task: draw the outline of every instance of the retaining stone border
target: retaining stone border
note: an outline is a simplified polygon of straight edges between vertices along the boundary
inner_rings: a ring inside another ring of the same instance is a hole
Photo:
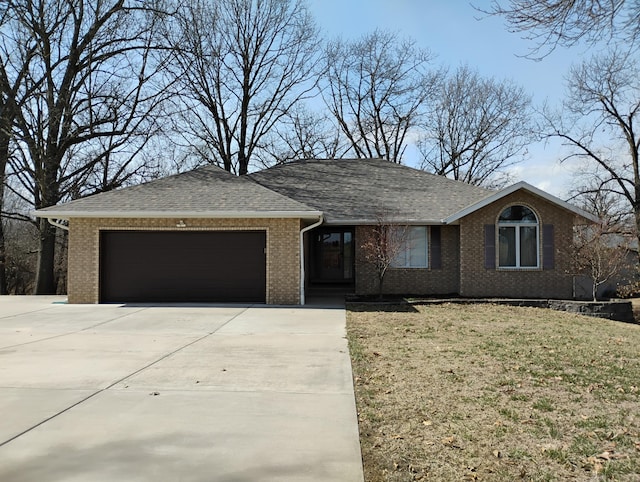
[[[447,303],[463,303],[467,304],[476,303],[490,303],[517,306],[545,308],[612,320],[630,323],[638,323],[634,317],[631,301],[600,301],[596,302],[590,301],[557,300],[551,299],[544,300],[534,299],[452,299],[444,300],[423,300],[415,301],[414,304]]]
[[[498,299],[484,298],[480,299],[464,298],[413,299],[409,301],[399,299],[395,301],[376,301],[369,299],[365,301],[357,297],[347,297],[347,302],[358,303],[383,304],[393,304],[406,303],[419,305],[454,303],[459,304],[475,304],[486,303],[513,306],[545,308],[560,311],[630,323],[640,324],[640,320],[635,320],[631,301],[614,300],[610,301],[582,301],[547,299]]]

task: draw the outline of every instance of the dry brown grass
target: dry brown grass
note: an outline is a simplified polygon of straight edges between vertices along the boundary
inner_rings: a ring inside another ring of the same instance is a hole
[[[632,304],[633,313],[635,318],[637,322],[640,322],[640,298],[634,298],[629,300]]]
[[[350,305],[347,327],[354,374],[366,482],[425,480],[450,481],[473,480],[507,481],[598,480],[640,481],[640,326],[539,309],[486,305],[449,305],[434,306],[376,307]]]

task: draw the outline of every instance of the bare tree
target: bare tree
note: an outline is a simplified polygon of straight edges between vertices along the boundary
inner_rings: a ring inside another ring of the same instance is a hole
[[[5,273],[7,294],[17,294],[22,295],[31,293],[34,286],[37,260],[38,244],[38,233],[36,223],[29,223],[3,215],[0,221],[3,229],[6,258]],[[15,196],[10,190],[6,190],[2,207],[8,212],[25,212],[30,208],[23,200]]]
[[[574,204],[580,206],[586,211],[593,214],[607,226],[612,227],[617,227],[619,234],[625,236],[634,236],[635,230],[635,225],[633,211],[629,203],[616,189],[612,189],[610,176],[592,163],[590,170],[587,166],[581,166],[580,170],[574,173],[575,181],[568,200]]]
[[[38,234],[36,227],[32,224],[10,219],[4,219],[5,229],[5,238],[7,258],[6,270],[7,288],[7,294],[23,295],[32,293],[34,287],[35,271],[37,260]]]
[[[0,43],[2,47],[0,51],[0,295],[8,293],[7,277],[6,273],[7,259],[5,243],[5,225],[1,216],[4,211],[7,166],[11,149],[11,144],[13,137],[13,123],[17,112],[18,92],[19,88],[27,74],[27,66],[23,65],[21,69],[16,69],[15,74],[11,80],[7,75],[6,63],[10,61],[7,55],[6,40],[1,33],[12,18],[12,13],[9,2],[0,4]],[[29,59],[34,53],[34,46],[22,45],[22,56]]]
[[[257,155],[262,165],[269,166],[279,163],[284,163],[302,159],[320,159],[342,157],[345,150],[340,138],[339,131],[326,113],[316,113],[301,104],[292,109],[283,120],[281,124],[277,126],[264,147]]]
[[[65,189],[66,196],[72,199],[136,184],[160,177],[164,170],[165,158],[167,150],[166,139],[162,139],[163,145],[158,147],[157,137],[160,131],[158,124],[162,118],[161,114],[153,113],[156,104],[154,102],[152,111],[147,112],[140,117],[144,124],[139,125],[126,135],[100,138],[74,149],[70,150],[68,158],[73,160],[73,166],[91,165],[92,169],[86,170]],[[158,101],[163,97],[158,95]]]
[[[640,116],[640,72],[634,59],[625,53],[614,51],[609,53],[596,56],[571,69],[569,76],[569,95],[564,104],[564,111],[560,113],[545,112],[547,136],[561,139],[571,152],[563,160],[577,158],[597,166],[599,174],[599,182],[597,188],[618,195],[627,202],[633,215],[636,235],[640,232],[640,134],[635,127]]]
[[[334,41],[328,45],[326,56],[326,86],[323,92],[325,103],[335,118],[351,149],[353,155],[362,158],[375,157],[400,162],[405,150],[408,135],[420,122],[426,104],[433,94],[438,75],[430,69],[431,55],[429,51],[417,47],[413,40],[401,39],[394,33],[377,30],[354,42]]]
[[[4,69],[0,63],[0,295],[8,294],[8,290],[6,274],[6,261],[5,232],[4,225],[2,221],[2,213],[4,210],[4,205],[7,163],[9,158],[12,138],[12,128],[15,110],[13,102],[14,98],[13,91],[13,86],[9,85],[8,81],[4,75]],[[1,57],[0,62],[4,62]]]
[[[157,65],[151,65],[149,53],[154,43],[158,10],[153,9],[156,3],[131,0],[114,0],[95,2],[83,0],[7,0],[9,18],[3,26],[0,49],[2,89],[16,84],[14,105],[18,106],[13,121],[12,137],[17,154],[9,158],[13,179],[9,186],[15,194],[37,209],[57,204],[72,193],[82,191],[81,185],[104,159],[104,148],[117,150],[124,138],[149,133],[153,124],[148,121],[158,102],[157,92],[150,86],[157,73]],[[35,291],[39,295],[54,292],[55,228],[42,219],[38,222],[40,241]],[[110,146],[105,139],[113,139]]]
[[[513,32],[525,33],[527,38],[535,43],[528,57],[539,59],[547,55],[559,45],[572,46],[582,39],[591,44],[607,38],[633,44],[640,35],[640,2],[636,0],[512,0],[497,1],[494,0],[488,10],[481,8],[478,9],[487,13],[504,16]]]
[[[436,174],[473,184],[495,187],[501,184],[500,174],[504,177],[506,168],[524,159],[527,145],[532,141],[533,133],[530,118],[530,98],[523,89],[507,81],[498,81],[492,78],[483,78],[475,71],[466,66],[462,66],[444,80],[438,90],[432,113],[424,121],[424,131],[418,144],[423,157],[422,168]]]
[[[360,246],[365,260],[368,263],[372,266],[376,274],[378,283],[378,295],[381,300],[383,296],[384,286],[384,280],[389,268],[401,253],[406,249],[409,231],[407,226],[395,223],[386,212],[381,212],[377,217],[377,223],[368,229]]]
[[[637,289],[637,283],[634,283],[634,271],[631,259],[633,240],[635,233],[633,218],[620,196],[606,187],[597,173],[584,173],[577,178],[587,181],[577,186],[572,201],[598,218],[600,223],[574,226],[574,242],[569,257],[574,274],[586,276],[591,281],[592,297],[595,302],[600,286],[613,280],[618,282],[618,291]]]
[[[593,301],[597,301],[598,288],[604,284],[618,277],[625,272],[629,271],[631,267],[628,259],[629,247],[629,239],[619,233],[620,229],[616,225],[610,226],[603,223],[592,225],[584,225],[576,226],[574,230],[574,236],[573,251],[570,258],[576,274],[582,274],[588,277],[591,282]]]
[[[300,100],[309,96],[315,86],[319,44],[318,31],[303,0],[190,0],[181,4],[178,13],[168,27],[167,34],[172,40],[175,52],[171,74],[179,86],[178,92],[183,105],[180,128],[187,143],[209,162],[221,164],[227,171],[242,174],[247,173],[254,155],[274,129]]]

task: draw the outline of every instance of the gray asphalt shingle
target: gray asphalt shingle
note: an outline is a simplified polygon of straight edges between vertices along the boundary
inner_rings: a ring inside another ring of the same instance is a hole
[[[261,186],[247,178],[233,175],[215,166],[208,166],[134,186],[98,194],[59,205],[39,210],[39,213],[53,212],[71,215],[111,212],[118,213],[153,213],[166,212],[169,216],[173,213],[200,213],[212,215],[231,212],[313,212],[313,209],[295,200]]]
[[[208,166],[138,185],[95,195],[39,210],[39,214],[45,215],[54,213],[61,217],[101,215],[127,216],[136,214],[142,216],[202,215],[211,217],[240,213],[247,214],[284,213],[306,213],[312,217],[322,210],[326,222],[334,224],[376,222],[381,216],[390,220],[419,223],[436,223],[491,195],[496,192],[379,159],[340,159],[336,160],[305,160],[273,167],[245,176],[235,176],[215,166]]]
[[[379,159],[342,159],[338,160],[306,160],[277,166],[251,174],[249,177],[264,186],[323,212],[328,223],[376,221],[381,214],[390,219],[399,219],[409,222],[437,222],[495,193],[494,191],[478,187]]]

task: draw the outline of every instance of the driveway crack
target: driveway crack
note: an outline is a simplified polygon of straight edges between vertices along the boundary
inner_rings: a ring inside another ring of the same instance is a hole
[[[135,311],[129,312],[118,317],[114,318],[101,322],[95,324],[78,330],[67,332],[60,334],[25,342],[12,345],[4,346],[0,347],[0,350],[8,349],[27,345],[58,338],[83,332],[112,322],[133,315],[147,308],[142,308]]]
[[[179,347],[138,369],[113,382],[107,386],[92,393],[80,400],[74,403],[37,423],[4,441],[0,442],[0,447],[4,446],[65,413],[119,384],[153,366],[171,356],[205,339],[214,334],[251,308],[254,305],[250,305],[234,315],[214,330],[207,333]],[[108,322],[104,322],[93,326],[97,326]],[[86,330],[84,329],[77,332]],[[90,329],[91,327],[85,328]]]

